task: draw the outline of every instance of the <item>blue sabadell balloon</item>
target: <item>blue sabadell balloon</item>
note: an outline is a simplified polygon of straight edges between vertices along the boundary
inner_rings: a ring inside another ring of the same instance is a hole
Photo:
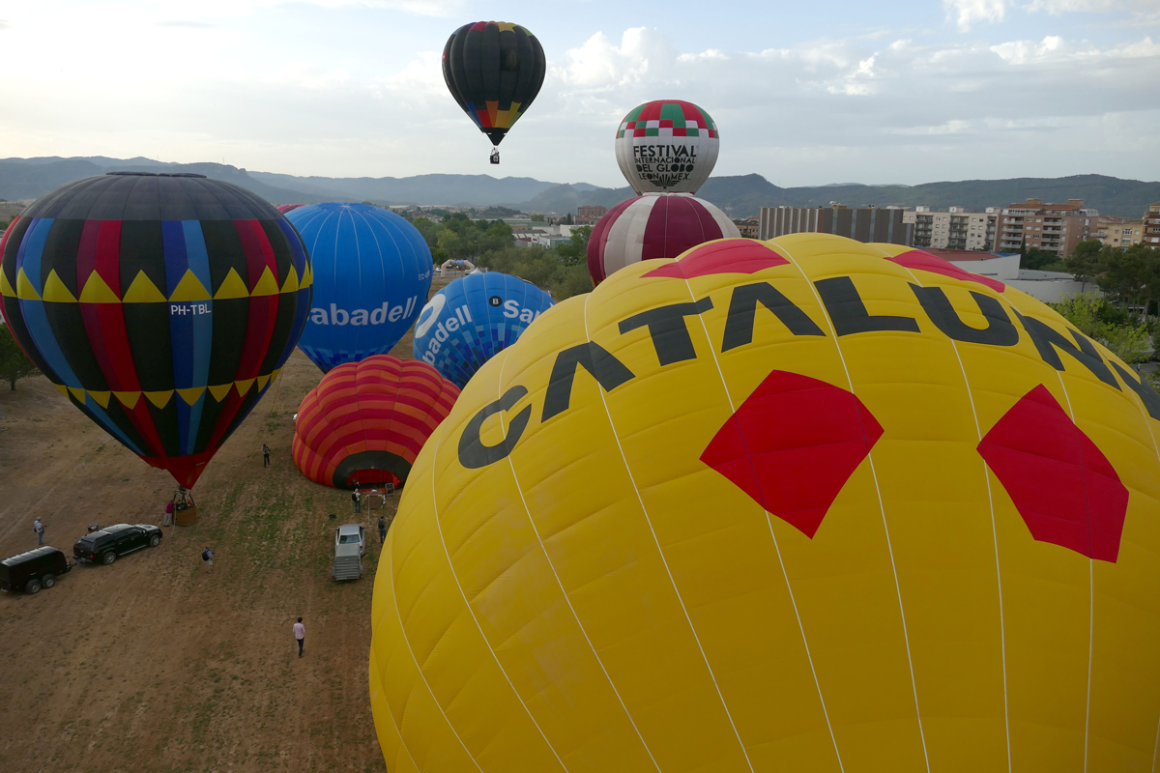
[[[368,356],[387,353],[404,335],[416,319],[427,296],[433,278],[431,252],[419,231],[398,214],[370,205],[346,203],[325,203],[298,208],[285,215],[301,234],[313,261],[314,295],[306,327],[298,346],[324,373],[342,363],[362,360]]]
[[[436,294],[423,308],[414,334],[414,356],[432,365],[446,378],[462,388],[476,371],[490,358],[515,342],[534,319],[553,305],[551,297],[535,286],[517,277],[495,272],[468,275],[451,283]]]

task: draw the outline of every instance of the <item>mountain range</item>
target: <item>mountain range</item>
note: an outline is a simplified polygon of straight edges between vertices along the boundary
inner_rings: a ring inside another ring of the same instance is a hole
[[[81,158],[40,157],[0,159],[0,199],[14,201],[35,199],[67,182],[112,171],[170,172],[197,173],[245,187],[275,204],[363,201],[381,205],[507,206],[527,212],[574,213],[577,206],[596,205],[611,207],[632,195],[631,188],[604,188],[584,183],[560,184],[533,179],[484,175],[429,174],[403,178],[353,178],[305,177],[254,171],[217,163],[176,164],[143,158],[117,159],[97,156]],[[1102,214],[1136,218],[1160,198],[1160,182],[1145,182],[1092,174],[1055,178],[1026,178],[928,183],[914,186],[845,184],[781,188],[757,174],[711,177],[697,194],[737,218],[754,216],[762,206],[828,206],[832,201],[850,206],[929,206],[938,211],[956,205],[975,212],[989,206],[1004,206],[1031,198],[1060,203],[1079,198]]]

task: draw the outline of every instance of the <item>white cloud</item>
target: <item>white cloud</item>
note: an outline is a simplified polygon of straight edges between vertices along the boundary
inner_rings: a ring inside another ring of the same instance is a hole
[[[205,17],[239,16],[295,4],[313,5],[328,8],[371,8],[403,11],[407,13],[422,16],[446,17],[462,11],[467,5],[467,0],[199,0],[199,2],[187,4],[182,13],[189,15],[199,15]]]
[[[552,67],[552,75],[562,83],[582,90],[603,91],[641,83],[647,80],[663,80],[671,76],[680,58],[672,41],[646,27],[627,29],[621,36],[620,46],[616,45],[602,32],[595,33],[580,47],[566,52],[566,62]],[[695,56],[680,63],[693,64],[702,58]],[[708,59],[718,58],[710,55]]]
[[[155,26],[166,28],[206,29],[212,29],[218,26],[215,24],[204,22],[177,20],[156,21]]]
[[[1031,0],[1027,7],[1028,11],[1040,11],[1055,15],[1076,12],[1099,13],[1128,12],[1138,14],[1155,13],[1157,6],[1155,0]]]
[[[1003,21],[1006,15],[1007,7],[1007,0],[942,0],[948,19],[954,20],[959,30],[963,32],[969,31],[975,22],[996,22]]]
[[[1050,59],[1059,58],[1066,54],[1064,41],[1060,36],[1048,36],[1039,43],[1028,41],[1012,41],[989,47],[1004,61],[1016,64],[1022,64]]]

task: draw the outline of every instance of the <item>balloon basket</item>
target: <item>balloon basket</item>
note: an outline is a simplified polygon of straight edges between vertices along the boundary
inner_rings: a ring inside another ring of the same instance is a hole
[[[174,522],[176,526],[192,526],[198,521],[198,509],[195,505],[175,511]]]
[[[198,509],[191,493],[187,490],[183,488],[179,488],[173,499],[175,506],[173,523],[177,526],[192,526],[198,521]]]

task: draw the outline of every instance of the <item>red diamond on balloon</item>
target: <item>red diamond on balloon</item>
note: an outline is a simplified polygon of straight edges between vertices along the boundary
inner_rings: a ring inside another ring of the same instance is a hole
[[[726,273],[752,274],[764,269],[789,264],[789,260],[758,241],[736,239],[726,243],[716,242],[695,248],[678,260],[645,273],[642,277],[666,277],[687,279],[702,276]]]
[[[701,460],[734,483],[765,509],[812,538],[840,490],[883,433],[882,427],[854,393],[800,374],[774,370],[719,430],[703,453]]]
[[[1111,464],[1091,439],[1079,429],[1046,388],[1041,384],[1029,392],[1006,413],[978,445],[978,451],[1007,491],[1035,540],[1059,545],[1091,558],[1116,562],[1129,495]]]

